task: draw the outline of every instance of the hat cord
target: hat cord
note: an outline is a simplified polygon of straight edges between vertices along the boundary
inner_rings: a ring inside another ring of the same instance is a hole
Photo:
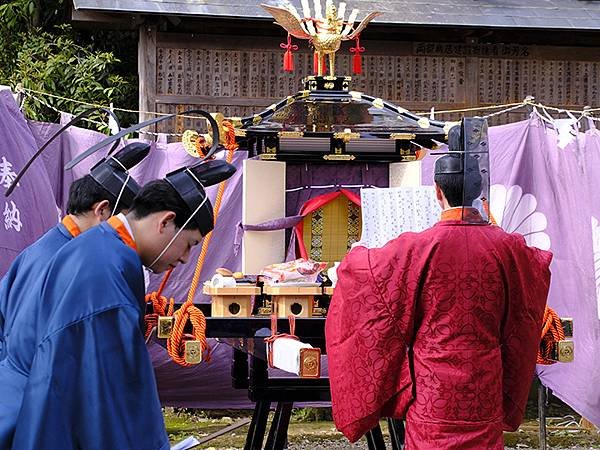
[[[127,184],[131,177],[127,168],[117,159],[113,156],[111,156],[111,159],[121,166],[127,175],[126,179],[124,183],[121,188],[112,211],[111,216],[114,216],[116,212],[121,198]]]

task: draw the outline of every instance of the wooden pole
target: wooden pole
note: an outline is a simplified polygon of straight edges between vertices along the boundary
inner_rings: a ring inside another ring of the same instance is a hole
[[[548,392],[546,387],[540,382],[538,388],[538,407],[539,429],[539,450],[547,450],[546,433],[546,409]]]

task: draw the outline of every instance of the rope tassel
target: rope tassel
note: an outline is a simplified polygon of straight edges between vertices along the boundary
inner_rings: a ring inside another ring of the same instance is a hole
[[[182,304],[180,308],[174,315],[173,331],[167,342],[167,350],[173,361],[182,366],[189,366],[193,364],[198,364],[201,360],[210,361],[210,349],[206,340],[206,318],[200,309],[193,305],[193,299],[200,281],[200,277],[213,232],[204,237],[199,257],[196,266],[186,301]],[[222,124],[225,134],[226,161],[231,164],[234,152],[238,147],[235,137],[235,129],[230,121],[225,120]],[[215,224],[218,217],[227,182],[223,181],[219,185],[213,209]],[[185,324],[191,322],[193,331],[191,335],[184,333]]]
[[[289,72],[294,72],[294,61],[292,51],[297,51],[299,46],[292,44],[291,40],[291,36],[289,33],[287,39],[287,43],[281,43],[280,46],[281,48],[286,50],[284,54],[283,63],[283,67],[284,71]]]
[[[356,42],[356,46],[351,48],[350,47],[350,51],[353,55],[353,61],[352,68],[353,74],[362,74],[362,58],[361,54],[365,51],[365,48],[360,46],[359,36],[355,37]]]
[[[144,318],[145,322],[145,338],[147,339],[152,329],[158,325],[158,318],[162,316],[172,316],[174,309],[174,299],[170,297],[170,301],[164,296],[161,295],[164,288],[172,272],[172,267],[166,273],[157,291],[146,295],[145,300],[146,303],[152,303],[152,313],[146,314]]]
[[[565,339],[565,335],[560,318],[556,312],[550,308],[546,307],[544,314],[540,346],[537,357],[537,364],[548,365],[553,364],[557,361],[553,357],[553,348],[556,343]]]

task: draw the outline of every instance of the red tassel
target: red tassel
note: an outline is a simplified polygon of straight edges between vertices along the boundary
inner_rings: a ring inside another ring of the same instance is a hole
[[[287,50],[284,55],[284,60],[283,65],[284,71],[289,72],[293,72],[294,70],[294,65],[293,56],[291,52],[291,50]]]
[[[362,72],[362,58],[360,54],[361,53],[355,53],[353,56],[353,74],[361,74]]]
[[[361,54],[365,51],[365,48],[360,46],[359,35],[356,38],[356,47],[350,48],[350,52],[353,53],[353,62],[352,66],[353,74],[362,74],[362,58]]]
[[[291,35],[288,34],[287,43],[281,43],[280,46],[281,48],[287,50],[284,54],[283,65],[284,71],[289,72],[294,72],[294,63],[292,51],[298,51],[298,46],[291,43]]]

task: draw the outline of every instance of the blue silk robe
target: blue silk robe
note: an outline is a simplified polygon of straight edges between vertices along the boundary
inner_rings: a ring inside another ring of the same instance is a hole
[[[103,223],[64,246],[52,261],[44,282],[40,283],[37,308],[25,304],[21,311],[24,316],[30,311],[34,334],[33,341],[30,333],[20,336],[16,329],[7,340],[8,364],[0,365],[0,398],[12,407],[13,427],[0,443],[0,448],[27,449],[165,449],[169,447],[152,367],[143,337],[144,285],[141,261],[136,252],[125,244],[109,224]]]
[[[49,262],[59,249],[73,238],[71,234],[63,224],[59,223],[48,231],[39,239],[20,253],[18,257],[14,260],[8,271],[0,282],[0,361],[4,359],[6,354],[6,349],[4,344],[5,336],[10,334],[11,328],[18,310],[18,305],[32,292],[31,288],[35,283],[44,278]]]

